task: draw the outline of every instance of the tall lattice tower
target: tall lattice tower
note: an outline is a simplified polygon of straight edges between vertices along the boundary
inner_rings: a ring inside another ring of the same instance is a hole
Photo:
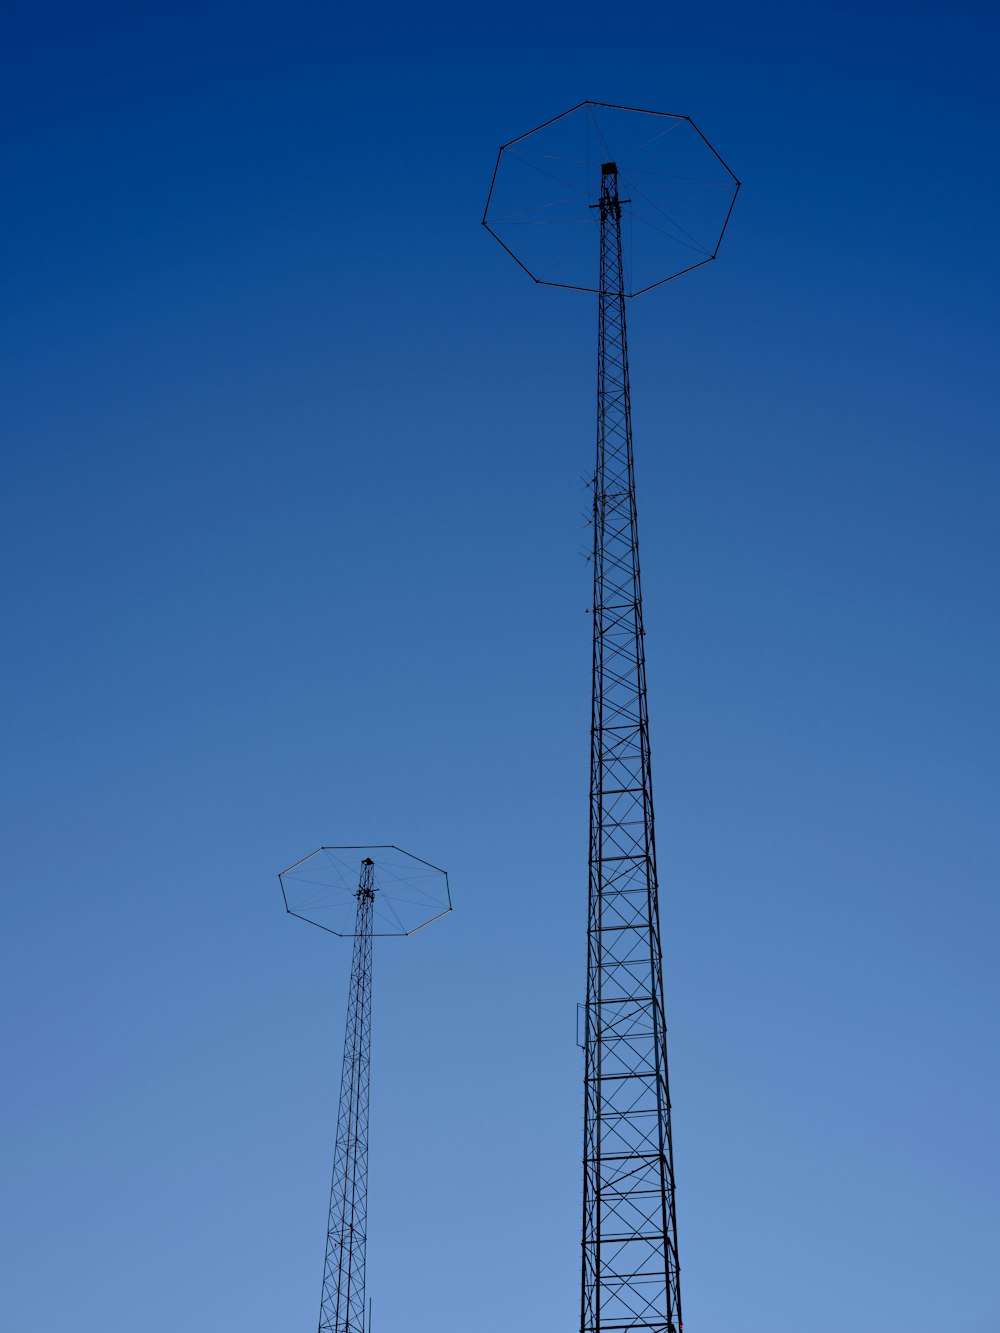
[[[336,935],[353,937],[353,956],[343,1056],[323,1272],[319,1333],[365,1333],[368,1167],[373,939],[380,935],[408,936],[452,909],[447,873],[393,846],[361,847],[322,847],[278,875],[287,911]]]
[[[649,731],[626,325],[626,299],[714,259],[740,184],[688,118],[587,102],[500,148],[483,223],[536,282],[598,293],[597,449],[593,480],[593,639],[585,1040],[581,1333],[647,1329],[648,1333],[681,1333],[682,1313]]]

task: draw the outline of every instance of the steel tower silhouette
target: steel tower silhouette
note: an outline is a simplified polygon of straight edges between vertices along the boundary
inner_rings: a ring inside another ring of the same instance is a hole
[[[652,792],[645,660],[622,262],[621,217],[617,165],[603,164],[600,200],[600,259],[597,454],[593,489],[594,565],[591,760],[585,1078],[582,1330],[641,1328],[672,1333],[682,1322]]]
[[[359,881],[351,978],[345,1038],[323,1278],[319,1333],[363,1333],[365,1326],[365,1271],[367,1228],[367,1200],[372,974],[372,927],[375,893],[373,859],[363,858]]]
[[[483,223],[538,283],[598,292],[597,450],[593,481],[592,689],[585,1032],[581,1333],[645,1330],[649,1333],[678,1333],[683,1328],[650,748],[625,306],[626,299],[714,259],[739,183],[689,119],[586,102],[500,149]],[[631,239],[652,239],[658,258],[626,273],[622,235],[623,205],[630,205]],[[587,214],[599,224],[597,287],[586,270],[594,235]],[[628,164],[627,197],[619,192],[619,163]]]
[[[376,935],[410,935],[451,909],[447,873],[393,846],[365,848],[323,847],[279,875],[287,911],[337,935],[352,935],[354,940],[324,1260],[319,1333],[365,1333],[368,1169],[373,941]],[[358,870],[357,852],[374,853],[361,856]]]

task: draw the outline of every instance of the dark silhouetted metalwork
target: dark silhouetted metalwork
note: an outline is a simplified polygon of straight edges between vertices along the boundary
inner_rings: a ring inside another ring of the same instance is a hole
[[[452,910],[447,872],[392,845],[368,846],[324,846],[279,874],[286,911],[327,931],[354,940],[324,1264],[319,1333],[365,1333],[365,1297],[373,939],[379,935],[409,935]]]
[[[621,204],[615,163],[603,165],[600,201],[600,264],[597,455],[594,482],[593,700],[591,766],[587,994],[586,1001],[582,1333],[619,1329],[669,1333],[680,1329],[681,1307],[654,831],[644,643],[621,249]]]
[[[593,204],[601,189],[600,163],[615,158],[621,191],[629,200],[623,249],[622,290],[626,297],[636,296],[715,260],[741,183],[689,116],[585,101],[500,147],[483,216],[483,225],[532,279],[543,285],[598,292],[594,259],[599,218]]]
[[[366,1259],[368,1148],[372,974],[372,927],[375,898],[374,862],[369,857],[362,860],[360,882],[357,892],[356,926],[344,1050],[324,1268],[319,1333],[365,1333],[365,1265]]]
[[[586,101],[500,148],[482,222],[514,259],[538,283],[599,293],[597,455],[593,483],[593,672],[586,1005],[583,1009],[585,1075],[583,1247],[580,1333],[681,1333],[682,1319],[661,944],[625,311],[625,301],[715,259],[740,183],[690,118]],[[598,284],[594,286],[594,248],[599,248]],[[623,247],[623,217],[628,223],[628,245]]]
[[[287,912],[339,937],[352,937],[356,932],[356,908],[357,868],[359,860],[369,856],[374,862],[378,894],[373,913],[372,934],[376,937],[412,935],[452,910],[447,872],[393,845],[322,846],[278,875]]]

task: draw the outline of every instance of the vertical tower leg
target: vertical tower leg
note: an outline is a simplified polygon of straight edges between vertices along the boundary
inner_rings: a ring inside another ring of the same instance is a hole
[[[581,1333],[647,1329],[651,1333],[678,1333],[682,1326],[651,776],[621,244],[621,207],[615,163],[603,165],[600,204],[600,263],[597,455],[594,485],[593,679],[586,1030],[582,1304]]]
[[[357,904],[351,983],[346,1029],[319,1324],[319,1333],[364,1333],[370,1055],[373,910],[375,895],[373,862],[367,858],[362,862]]]

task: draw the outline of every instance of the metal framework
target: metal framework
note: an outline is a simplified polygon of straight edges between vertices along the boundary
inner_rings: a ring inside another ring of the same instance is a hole
[[[408,937],[452,911],[448,872],[392,844],[360,845],[323,845],[278,874],[286,912],[339,937],[352,937],[354,942],[325,1250],[319,1333],[365,1333],[368,1155],[373,940],[378,936]]]
[[[690,117],[586,100],[503,144],[498,152],[482,223],[528,276],[542,285],[599,293],[597,455],[593,481],[593,670],[585,1060],[584,1174],[581,1333],[681,1333],[681,1302],[644,646],[624,302],[715,260],[741,183]],[[593,250],[598,226],[600,258],[596,288]],[[623,262],[623,203],[628,241]]]
[[[682,1322],[651,775],[644,642],[622,262],[621,216],[617,166],[611,161],[601,166],[600,223],[597,454],[593,486],[593,669],[585,1079],[583,1242],[581,1333],[611,1333],[611,1329],[679,1333]]]
[[[346,1028],[319,1323],[319,1333],[365,1333],[365,1287],[371,1022],[373,917],[376,892],[372,858],[361,861],[360,883],[356,893],[357,903],[352,969]]]

